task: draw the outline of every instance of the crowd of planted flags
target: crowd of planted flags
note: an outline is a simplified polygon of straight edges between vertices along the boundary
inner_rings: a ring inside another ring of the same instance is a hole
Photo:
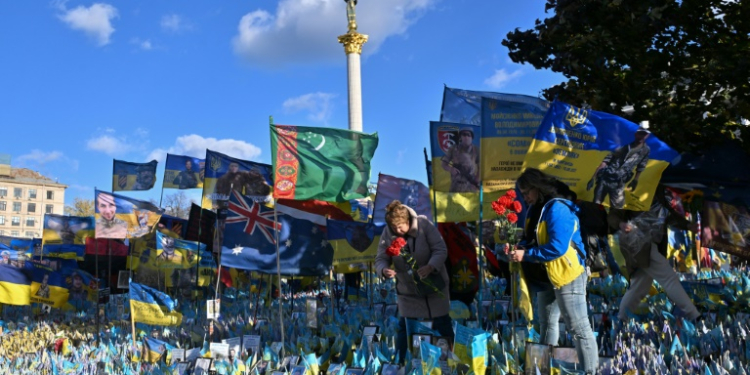
[[[378,135],[335,129],[270,124],[272,165],[240,159],[214,149],[201,156],[167,155],[163,178],[156,178],[157,160],[144,163],[113,160],[112,188],[92,191],[96,214],[86,217],[46,214],[42,239],[0,237],[0,374],[225,374],[306,375],[575,374],[581,372],[572,339],[561,321],[559,347],[540,344],[534,321],[505,279],[497,276],[498,260],[486,244],[500,240],[496,233],[485,234],[477,223],[497,219],[489,204],[514,186],[514,178],[526,167],[538,168],[562,180],[585,202],[595,198],[586,184],[604,155],[628,143],[640,126],[610,114],[520,95],[469,91],[445,87],[441,120],[429,123],[431,157],[425,149],[426,185],[420,177],[399,177],[380,172],[374,185],[370,164],[379,143]],[[629,285],[616,235],[603,239],[607,268],[591,275],[588,285],[589,314],[599,348],[600,374],[747,374],[750,370],[750,270],[746,264],[750,253],[749,174],[722,173],[721,156],[708,160],[681,153],[656,138],[649,136],[650,160],[637,185],[624,200],[625,209],[648,210],[657,184],[671,186],[673,204],[688,218],[713,234],[668,229],[669,259],[702,317],[696,321],[685,320],[657,284],[627,322],[617,319],[619,302]],[[407,320],[410,347],[405,358],[398,358],[395,340],[398,324],[395,284],[375,274],[372,265],[384,225],[384,206],[397,198],[434,222],[448,245],[452,297],[451,308],[455,337],[450,343],[425,322]],[[457,192],[444,163],[462,130],[472,133],[480,168],[475,180]],[[201,201],[193,204],[188,218],[169,217],[159,205],[130,197],[129,191],[163,189],[202,189]],[[707,177],[725,185],[700,185]]]

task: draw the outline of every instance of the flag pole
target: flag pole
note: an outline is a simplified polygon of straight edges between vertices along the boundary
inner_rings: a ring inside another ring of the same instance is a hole
[[[282,355],[281,358],[285,358],[285,333],[284,329],[283,308],[283,303],[281,285],[280,258],[279,243],[278,220],[277,206],[278,205],[274,204],[274,230],[276,249],[277,271],[277,284],[279,295],[279,318],[281,333],[282,346],[281,351]]]
[[[253,326],[255,326],[257,322],[258,303],[260,294],[262,289],[262,283],[263,277],[262,279],[263,274],[259,272],[259,284],[256,292],[253,316]],[[251,278],[251,283],[252,281],[252,276]]]
[[[101,288],[101,282],[99,273],[98,250],[98,240],[95,245],[95,269],[97,281],[96,301],[95,316],[97,336],[97,347],[99,344],[99,331],[100,327],[99,316],[99,292]]]
[[[373,266],[372,262],[368,262],[368,272],[367,279],[369,283],[369,287],[368,292],[369,298],[370,311],[372,314],[373,306],[374,299],[373,290],[372,265]]]
[[[335,304],[335,299],[333,286],[334,280],[335,275],[333,271],[333,264],[329,270],[329,276],[330,276],[328,285],[329,297],[331,301],[331,322],[334,322],[335,320],[334,308]]]

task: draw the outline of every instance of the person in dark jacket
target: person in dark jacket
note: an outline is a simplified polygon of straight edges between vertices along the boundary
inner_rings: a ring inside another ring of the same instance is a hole
[[[684,316],[694,321],[701,315],[683,288],[678,277],[665,257],[667,244],[667,227],[672,226],[685,230],[689,229],[693,231],[697,230],[697,225],[689,222],[681,215],[676,212],[667,201],[664,186],[658,185],[650,210],[641,212],[621,209],[611,209],[607,219],[612,233],[620,235],[620,249],[625,259],[630,282],[628,290],[621,300],[618,317],[624,321],[628,320],[628,313],[633,313],[649,291],[655,279]]]
[[[586,374],[595,374],[598,367],[598,346],[588,316],[586,296],[587,274],[585,267],[586,255],[580,233],[580,225],[576,213],[578,208],[573,202],[576,197],[564,183],[536,169],[528,168],[518,177],[517,186],[529,208],[527,212],[525,231],[520,247],[511,251],[506,245],[504,249],[510,262],[521,262],[524,278],[532,293],[536,294],[541,339],[541,343],[554,346],[558,345],[559,333],[558,322],[561,314],[573,338],[579,360]]]
[[[408,343],[406,328],[406,319],[432,320],[432,328],[451,341],[454,337],[450,313],[449,279],[445,264],[447,256],[447,247],[437,228],[424,216],[418,216],[413,209],[396,200],[386,207],[386,225],[382,233],[375,261],[376,273],[386,278],[396,277],[397,305],[400,317],[398,334],[396,343],[400,361],[404,361]],[[414,278],[427,279],[431,277],[438,277],[442,279],[443,289],[427,295],[421,294]],[[400,255],[392,256],[386,251],[397,238],[403,238],[406,243]],[[415,261],[417,268],[416,272],[407,262],[403,254],[407,251]]]

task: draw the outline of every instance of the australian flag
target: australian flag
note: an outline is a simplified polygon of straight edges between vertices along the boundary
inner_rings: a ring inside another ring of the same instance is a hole
[[[268,208],[261,202],[257,202],[232,190],[229,201],[226,223],[224,231],[221,261],[221,266],[267,273],[277,273],[276,241],[278,240],[278,249],[280,256],[280,273],[286,275],[318,276],[327,274],[333,262],[333,248],[327,241],[326,233],[317,225],[309,221],[296,218],[277,212],[277,220],[274,222],[274,211]]]

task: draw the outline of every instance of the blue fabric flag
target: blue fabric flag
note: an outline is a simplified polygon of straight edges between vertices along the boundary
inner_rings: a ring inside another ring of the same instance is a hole
[[[431,222],[433,219],[430,195],[430,191],[428,187],[418,181],[405,179],[383,174],[379,174],[375,204],[375,210],[372,221],[376,224],[385,224],[386,205],[395,200],[399,200],[404,204],[415,210],[418,215],[425,215]]]
[[[332,264],[333,250],[326,240],[326,234],[314,223],[276,212],[277,221],[274,221],[274,211],[248,197],[232,191],[229,201],[221,259],[222,266],[266,273],[277,273],[276,250],[278,237],[278,250],[280,254],[280,273],[287,275],[318,276],[327,274]]]
[[[480,125],[482,121],[482,98],[488,98],[503,101],[519,103],[523,103],[536,106],[544,106],[548,105],[544,100],[534,97],[516,94],[506,94],[493,92],[465,90],[447,87],[444,88],[444,95],[440,121],[445,122]]]

